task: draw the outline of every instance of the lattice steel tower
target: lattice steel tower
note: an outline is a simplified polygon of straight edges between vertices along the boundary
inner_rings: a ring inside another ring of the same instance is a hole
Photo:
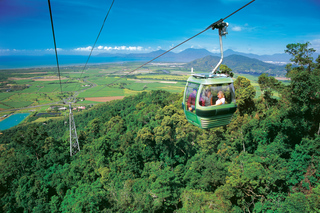
[[[70,135],[70,156],[72,156],[76,154],[76,153],[80,151],[80,149],[77,134],[76,128],[72,111],[71,103],[69,103],[69,117]]]

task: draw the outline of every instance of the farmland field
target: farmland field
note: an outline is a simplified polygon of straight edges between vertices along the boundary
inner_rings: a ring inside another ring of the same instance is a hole
[[[88,66],[85,70],[80,66],[70,66],[61,68],[61,85],[54,68],[50,67],[44,68],[10,70],[10,72],[0,69],[0,73],[4,73],[7,77],[8,84],[4,86],[0,93],[0,111],[36,106],[44,106],[36,109],[45,112],[50,107],[45,105],[56,103],[60,103],[61,107],[63,106],[63,100],[75,94],[78,101],[75,105],[89,105],[101,103],[101,101],[105,101],[119,97],[129,96],[144,91],[156,90],[160,89],[172,92],[181,93],[184,89],[186,81],[190,75],[190,71],[170,63],[154,63],[132,72],[135,68],[140,66],[141,64],[137,62],[130,62],[126,63],[114,63]],[[258,82],[258,76],[246,74],[235,74],[235,78],[240,75],[249,79],[256,90],[256,99],[261,93]],[[288,79],[282,79],[281,80],[288,81]]]

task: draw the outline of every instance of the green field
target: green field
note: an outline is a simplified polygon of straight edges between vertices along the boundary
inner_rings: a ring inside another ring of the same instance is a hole
[[[133,61],[128,63],[119,63],[88,66],[85,70],[80,66],[63,67],[61,70],[61,82],[56,78],[51,80],[54,76],[53,68],[43,68],[18,70],[10,70],[10,74],[6,73],[11,85],[21,86],[22,89],[14,89],[8,92],[0,92],[0,108],[3,110],[21,108],[33,106],[46,105],[37,109],[44,112],[49,109],[47,104],[61,102],[66,98],[74,94],[81,99],[92,97],[100,97],[129,96],[144,91],[157,90],[161,89],[166,91],[179,93],[183,91],[190,72],[180,67],[172,66],[169,64],[156,64],[148,65],[131,73],[130,72],[142,64]],[[258,98],[261,94],[257,76],[246,74],[235,74],[235,78],[240,75],[249,79],[256,90],[256,98]],[[86,100],[78,103],[85,105],[100,103]]]
[[[4,100],[8,98],[13,94],[9,92],[2,92],[4,93],[0,93],[0,101]]]

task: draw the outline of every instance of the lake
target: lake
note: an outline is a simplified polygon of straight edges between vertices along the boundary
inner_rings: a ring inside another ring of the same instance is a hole
[[[3,130],[8,129],[12,127],[17,125],[27,117],[30,113],[21,113],[17,114],[14,114],[0,122],[0,130]]]

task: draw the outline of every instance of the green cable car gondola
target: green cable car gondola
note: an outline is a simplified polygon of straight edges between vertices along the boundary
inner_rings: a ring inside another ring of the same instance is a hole
[[[210,74],[194,74],[188,78],[184,93],[182,106],[187,120],[192,124],[201,128],[205,129],[223,126],[229,124],[233,115],[237,108],[235,97],[235,92],[232,78],[224,74],[216,74],[215,72],[222,62],[223,58],[222,35],[227,35],[226,28],[229,24],[222,22],[215,26],[213,26],[213,29],[218,28],[219,30],[221,57],[220,61]]]

